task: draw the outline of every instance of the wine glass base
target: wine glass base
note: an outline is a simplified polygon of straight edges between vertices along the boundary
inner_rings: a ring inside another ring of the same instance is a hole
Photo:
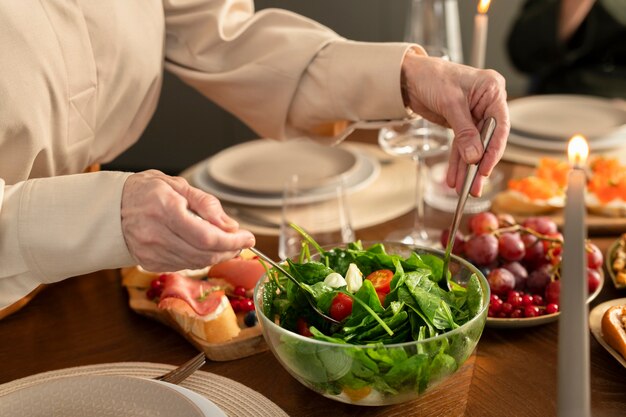
[[[441,231],[433,229],[424,229],[417,231],[414,229],[407,229],[403,230],[397,230],[389,234],[386,238],[386,240],[428,247],[435,248],[441,247],[440,240]]]

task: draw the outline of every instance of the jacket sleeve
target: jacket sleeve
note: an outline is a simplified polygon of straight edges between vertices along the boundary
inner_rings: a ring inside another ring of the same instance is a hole
[[[325,27],[309,19],[284,10],[266,9],[255,13],[252,0],[164,0],[166,25],[166,68],[213,101],[242,120],[263,137],[281,138],[298,135],[324,124],[348,120],[387,119],[406,117],[400,92],[400,65],[409,44],[397,43],[393,44],[354,42],[347,40]]]
[[[122,233],[120,215],[121,192],[128,173],[112,172],[99,172],[28,180],[8,186],[0,177],[0,308],[6,307],[27,294],[40,284],[53,282],[94,271],[132,265],[134,261],[128,251]],[[68,257],[72,253],[80,256]]]

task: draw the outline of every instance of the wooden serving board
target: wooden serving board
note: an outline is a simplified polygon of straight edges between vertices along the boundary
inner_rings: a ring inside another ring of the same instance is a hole
[[[588,211],[586,219],[587,229],[589,235],[617,235],[626,232],[626,217],[612,217],[595,214]],[[523,166],[516,166],[512,171],[511,178],[522,178],[533,174],[535,167]],[[541,215],[551,219],[561,228],[563,224],[563,209],[556,209],[555,211]],[[497,214],[506,213],[508,212],[498,205],[496,199],[490,210]],[[529,217],[534,217],[514,213],[510,213],[515,217],[516,221],[520,222]]]
[[[228,361],[247,357],[267,350],[268,347],[263,337],[259,320],[254,327],[249,327],[245,325],[244,320],[245,313],[237,313],[237,318],[239,326],[241,330],[238,336],[228,341],[221,343],[210,343],[198,337],[183,330],[175,320],[170,317],[168,313],[158,308],[157,305],[146,297],[146,287],[140,287],[128,285],[124,281],[124,277],[131,272],[133,268],[121,269],[122,281],[128,292],[129,296],[129,304],[130,308],[139,314],[152,318],[174,329],[178,332],[197,348],[205,353],[208,359],[215,361]]]

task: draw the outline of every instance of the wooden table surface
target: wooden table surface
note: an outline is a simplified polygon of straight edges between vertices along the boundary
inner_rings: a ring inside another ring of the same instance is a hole
[[[240,382],[263,394],[291,416],[488,416],[544,417],[556,415],[557,380],[558,322],[522,329],[501,329],[485,328],[475,353],[466,364],[460,379],[438,386],[437,391],[413,402],[387,407],[363,407],[346,405],[324,398],[301,385],[284,370],[269,351],[246,358],[228,362],[209,362],[202,369]],[[0,383],[46,371],[91,364],[114,362],[144,361],[178,365],[193,356],[196,351],[184,338],[166,326],[130,311],[126,290],[121,286],[119,271],[101,271],[88,275],[69,279],[47,287],[24,308],[0,321]],[[592,410],[595,417],[626,416],[626,370],[590,334]],[[412,224],[412,215],[408,214],[382,225],[357,231],[357,238],[365,240],[381,240],[391,231]],[[451,214],[427,208],[426,214],[429,224],[442,228],[449,225]],[[608,278],[602,291],[591,307],[607,300],[626,296],[626,292],[618,292]],[[258,236],[257,247],[276,257],[276,237]],[[593,236],[592,240],[605,252],[615,236]],[[511,172],[512,164],[500,163],[507,174]]]

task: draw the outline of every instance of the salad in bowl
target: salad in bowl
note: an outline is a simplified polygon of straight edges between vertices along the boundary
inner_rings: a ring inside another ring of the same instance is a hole
[[[255,287],[254,301],[265,338],[274,355],[290,374],[307,387],[329,398],[346,403],[365,405],[383,405],[399,403],[417,398],[432,387],[453,376],[473,351],[485,326],[490,289],[484,275],[469,263],[453,255],[450,263],[451,291],[443,290],[438,284],[443,264],[443,253],[437,250],[390,242],[357,242],[330,248],[321,248],[312,240],[307,242],[319,252],[312,256],[306,243],[299,258],[285,260],[282,265],[305,287],[296,285],[275,269],[270,269]],[[339,323],[329,321],[317,313],[308,302],[305,293],[308,289],[313,294],[320,309]]]

